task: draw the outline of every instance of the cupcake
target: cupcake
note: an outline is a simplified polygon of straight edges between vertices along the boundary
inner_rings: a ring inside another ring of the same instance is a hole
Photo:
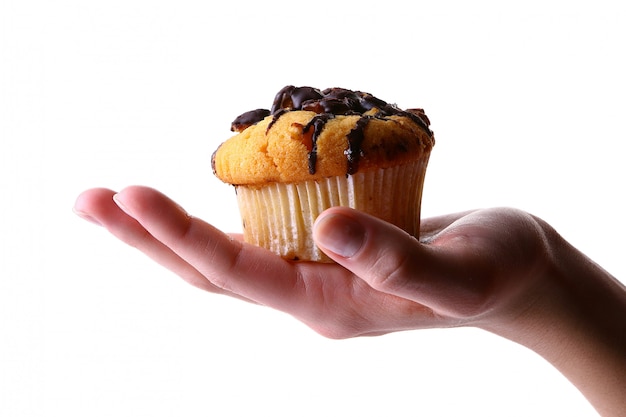
[[[259,109],[246,112],[235,119],[230,129],[237,133],[219,146],[212,156],[213,173],[224,182],[234,186],[242,219],[245,241],[269,249],[284,258],[292,260],[330,262],[329,258],[315,246],[312,237],[313,222],[321,212],[333,206],[346,206],[371,214],[395,225],[416,237],[419,233],[421,199],[425,173],[434,138],[427,118],[422,109],[403,110],[367,93],[340,88],[322,89],[288,86],[278,92],[270,109]]]

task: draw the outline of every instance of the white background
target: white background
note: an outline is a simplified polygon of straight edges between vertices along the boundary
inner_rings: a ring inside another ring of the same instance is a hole
[[[423,217],[471,208],[505,205],[525,209],[549,221],[571,242],[623,281],[626,273],[623,255],[624,213],[626,82],[626,15],[620,1],[471,2],[327,1],[179,1],[115,0],[104,2],[74,0],[36,1],[1,0],[0,9],[0,416],[341,416],[555,416],[595,416],[594,411],[562,376],[535,354],[508,341],[474,329],[417,331],[365,339],[334,341],[324,339],[286,315],[199,291],[72,213],[74,198],[84,189],[100,185],[116,189],[132,184],[149,185],[166,192],[192,213],[227,231],[240,230],[233,190],[211,176],[210,154],[229,134],[230,121],[245,110],[270,106],[275,93],[286,84],[360,89],[404,107],[425,107],[438,140],[430,162],[423,200]]]

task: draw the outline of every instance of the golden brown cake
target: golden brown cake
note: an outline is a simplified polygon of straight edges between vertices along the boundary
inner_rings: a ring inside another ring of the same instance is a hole
[[[330,259],[313,244],[311,232],[315,217],[331,206],[348,206],[371,214],[396,225],[414,236],[418,235],[423,181],[434,138],[427,118],[422,109],[402,110],[367,93],[338,88],[319,90],[314,88],[287,86],[277,93],[271,110],[259,109],[242,114],[230,126],[237,134],[221,144],[212,157],[213,172],[221,181],[235,185],[246,241],[269,249],[287,259],[326,262]]]

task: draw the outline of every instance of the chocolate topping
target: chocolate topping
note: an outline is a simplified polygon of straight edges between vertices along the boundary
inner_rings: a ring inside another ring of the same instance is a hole
[[[365,116],[358,120],[354,129],[347,135],[348,143],[348,148],[344,152],[348,161],[348,168],[347,173],[350,175],[354,174],[358,169],[358,164],[361,154],[361,144],[364,138],[364,131],[365,127],[372,118]]]
[[[290,85],[281,89],[276,95],[271,110],[259,109],[244,113],[235,119],[231,126],[231,130],[240,132],[270,115],[274,117],[267,127],[268,131],[285,112],[302,110],[314,112],[318,114],[303,128],[303,132],[310,141],[307,145],[309,151],[308,155],[309,173],[314,174],[316,170],[317,150],[317,141],[327,121],[338,115],[361,115],[355,127],[348,135],[348,148],[345,152],[348,162],[348,174],[354,174],[358,169],[358,162],[361,155],[361,144],[363,140],[365,127],[372,118],[386,119],[390,116],[399,116],[408,117],[424,130],[432,138],[432,132],[429,127],[430,123],[422,109],[414,109],[402,110],[394,104],[390,104],[368,93],[340,88],[330,88],[322,91],[312,87],[295,87]],[[312,134],[306,135],[312,127]]]
[[[271,111],[272,116],[282,109],[289,110],[302,110],[302,105],[304,102],[323,99],[323,94],[317,89],[310,87],[302,87],[286,86],[279,91],[275,97]]]
[[[307,134],[312,126],[313,132],[311,136],[311,142],[310,149],[308,155],[308,166],[310,174],[315,174],[316,169],[317,153],[317,140],[323,129],[327,121],[334,118],[334,114],[330,113],[325,113],[314,116],[311,120],[303,129],[303,133]]]
[[[242,114],[233,121],[231,125],[231,131],[240,132],[264,119],[266,117],[270,115],[270,111],[266,109],[256,109]]]

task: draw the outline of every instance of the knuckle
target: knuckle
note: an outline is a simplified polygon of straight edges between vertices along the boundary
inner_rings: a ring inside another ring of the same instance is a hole
[[[404,288],[408,283],[411,275],[413,259],[409,251],[400,251],[388,250],[381,254],[381,256],[377,257],[371,269],[371,278],[370,285],[375,289],[386,292],[398,292]]]

